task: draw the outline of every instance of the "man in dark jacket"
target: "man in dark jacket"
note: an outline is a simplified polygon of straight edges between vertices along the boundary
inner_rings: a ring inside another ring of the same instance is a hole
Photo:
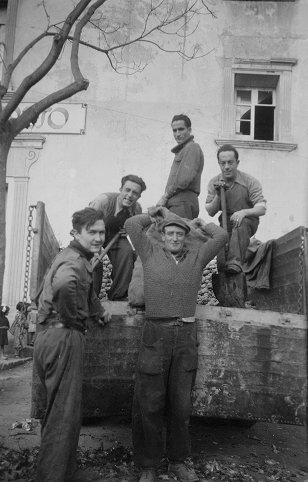
[[[146,321],[144,325],[136,372],[132,425],[135,460],[143,469],[139,482],[155,482],[155,470],[163,455],[163,420],[166,407],[167,419],[167,455],[169,459],[169,471],[182,482],[193,482],[199,480],[193,468],[185,463],[190,454],[189,420],[191,412],[191,392],[197,368],[197,337],[195,317],[196,302],[204,268],[224,245],[228,238],[227,233],[221,228],[212,223],[206,224],[202,219],[196,219],[191,223],[196,227],[200,227],[209,238],[201,247],[191,248],[186,247],[186,238],[191,228],[182,218],[177,217],[165,219],[162,225],[162,245],[150,239],[146,234],[147,227],[159,217],[164,217],[164,208],[154,207],[149,209],[149,215],[143,214],[129,218],[124,225],[143,264]]]
[[[110,315],[102,307],[92,288],[92,272],[91,257],[100,250],[105,238],[105,227],[102,213],[92,208],[86,208],[73,214],[72,220],[74,240],[54,260],[45,280],[38,306],[38,331],[34,348],[34,372],[38,375],[40,382],[36,387],[46,401],[45,415],[42,422],[41,439],[36,478],[36,482],[62,482],[72,480],[76,467],[76,454],[81,424],[81,403],[83,368],[83,358],[85,343],[85,332],[88,318],[92,318],[102,324],[110,319]]]
[[[194,137],[191,133],[191,121],[189,117],[183,114],[174,116],[171,123],[173,134],[177,144],[172,150],[175,155],[165,190],[165,192],[156,205],[168,207],[167,208],[172,212],[182,217],[190,219],[198,218],[199,210],[199,205],[198,198],[200,191],[201,176],[204,165],[204,156],[199,144],[194,142]]]
[[[121,186],[118,193],[114,192],[99,194],[90,204],[90,206],[103,212],[106,230],[105,246],[120,230],[121,236],[107,253],[112,265],[112,286],[108,293],[108,299],[114,301],[118,301],[126,299],[129,285],[131,281],[135,258],[133,250],[127,238],[123,227],[127,218],[136,214],[142,213],[141,205],[137,202],[143,192],[146,188],[144,181],[138,176],[130,174],[123,177],[121,181]],[[99,294],[101,288],[102,278],[102,266],[100,262],[94,272],[94,280],[96,293]]]

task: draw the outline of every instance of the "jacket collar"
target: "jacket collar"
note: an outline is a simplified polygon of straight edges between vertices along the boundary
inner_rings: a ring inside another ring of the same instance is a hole
[[[71,241],[68,247],[72,248],[80,253],[80,255],[84,257],[89,261],[90,261],[93,256],[93,253],[91,253],[84,248],[75,238],[73,241]]]
[[[188,137],[183,143],[179,144],[177,144],[173,149],[172,147],[171,152],[175,154],[179,152],[186,144],[194,139],[194,136],[192,135]]]

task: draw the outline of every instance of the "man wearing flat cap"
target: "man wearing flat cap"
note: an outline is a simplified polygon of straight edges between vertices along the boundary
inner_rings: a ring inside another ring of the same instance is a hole
[[[228,237],[224,230],[212,223],[206,224],[202,219],[196,219],[190,223],[193,227],[201,227],[209,238],[204,244],[195,248],[187,248],[185,242],[190,230],[189,226],[183,219],[169,213],[165,207],[150,207],[147,214],[136,215],[126,220],[125,227],[143,264],[146,321],[144,325],[136,372],[132,425],[134,451],[136,464],[141,465],[142,473],[139,482],[154,482],[156,469],[163,455],[163,421],[166,408],[167,418],[167,435],[166,446],[170,472],[183,482],[197,481],[198,477],[192,466],[187,464],[187,459],[190,455],[190,440],[188,427],[191,410],[191,392],[197,368],[197,344],[195,314],[197,295],[201,282],[203,269],[215,256],[227,241]],[[162,223],[162,244],[151,240],[145,231],[156,219]]]

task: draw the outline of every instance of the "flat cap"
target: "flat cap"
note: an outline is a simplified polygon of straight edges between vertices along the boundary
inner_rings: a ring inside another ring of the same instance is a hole
[[[163,222],[161,226],[161,227],[163,231],[165,227],[174,225],[179,227],[185,230],[185,231],[187,235],[190,231],[190,227],[189,226],[183,219],[179,218],[169,218],[164,221]]]

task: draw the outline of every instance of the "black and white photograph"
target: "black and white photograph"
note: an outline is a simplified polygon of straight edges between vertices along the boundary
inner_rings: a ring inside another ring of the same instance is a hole
[[[308,369],[307,365],[308,293],[308,0],[0,0],[0,481],[31,482],[308,482]]]

